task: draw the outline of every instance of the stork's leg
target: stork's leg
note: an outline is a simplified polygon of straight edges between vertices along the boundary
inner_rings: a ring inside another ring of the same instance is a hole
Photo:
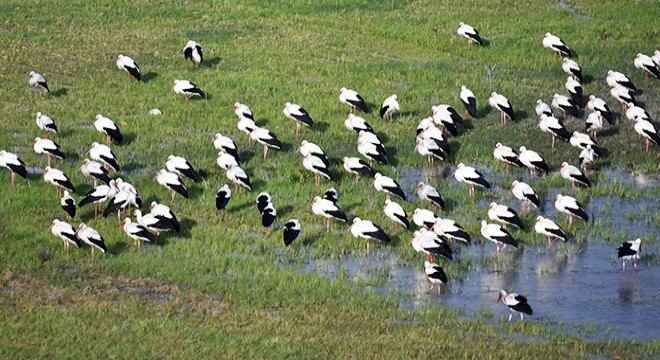
[[[47,155],[47,166],[49,166],[50,168],[51,162],[51,156],[49,155]],[[647,142],[648,144],[648,139]]]
[[[93,265],[94,259],[94,248],[92,245],[91,250],[91,262]]]
[[[185,103],[188,103],[190,99],[190,96],[185,96]]]
[[[556,148],[555,147],[555,135],[553,135],[552,138],[552,149]]]
[[[358,172],[356,175],[356,184],[360,184],[359,183],[360,176]]]
[[[501,251],[503,251],[507,248],[507,244],[504,244],[502,248],[501,247]]]
[[[11,183],[13,189],[15,186],[15,174],[12,170],[11,173]]]
[[[573,215],[571,214],[569,214],[569,231],[573,230],[572,229],[573,223]]]
[[[509,309],[509,315],[508,322],[510,322],[512,318],[512,313],[513,313],[511,309]]]
[[[438,295],[441,295],[441,286],[443,285],[439,284],[438,283],[437,290]]]
[[[637,273],[639,271],[637,266],[637,262],[635,258],[633,260],[634,267]]]
[[[98,215],[98,212],[100,207],[99,203],[95,203],[94,212],[94,218],[96,219]]]
[[[398,227],[399,225],[396,221],[395,223],[395,236],[398,236]]]
[[[427,291],[426,293],[429,293],[433,290],[434,286],[434,285],[431,281],[430,283],[430,287]]]
[[[388,200],[391,199],[391,196],[389,192],[387,192],[386,195],[386,197]]]
[[[175,204],[174,203],[174,200],[176,192],[177,191],[172,190],[171,193],[171,205]]]
[[[299,122],[297,122],[296,127],[296,131],[295,136],[296,134],[296,138],[298,138],[300,134],[300,130],[301,126]]]
[[[106,143],[109,147],[111,143],[111,139],[109,135],[106,135]]]
[[[527,206],[523,203],[522,205],[523,217],[527,216],[526,215],[527,210]]]
[[[646,140],[646,153],[649,153],[649,149],[650,143],[648,137]]]
[[[364,241],[366,241],[366,253],[368,257],[370,253],[370,251],[369,238],[368,240],[368,238]]]
[[[330,219],[326,219],[326,227],[327,233],[330,233]]]
[[[563,115],[564,123],[567,119],[567,116],[565,111],[564,110]]]
[[[507,224],[505,223],[504,222],[502,226],[506,231],[507,227]]]
[[[575,181],[572,181],[572,193],[574,193],[575,189]]]
[[[622,263],[622,272],[625,272],[626,261],[624,260]]]
[[[56,188],[56,192],[57,198],[61,198],[61,189],[58,185]]]
[[[268,146],[266,145],[264,145],[264,160],[266,160],[268,150]]]
[[[548,245],[547,246],[548,250],[552,249],[551,248],[551,243],[552,245],[551,241],[550,236],[547,236]]]

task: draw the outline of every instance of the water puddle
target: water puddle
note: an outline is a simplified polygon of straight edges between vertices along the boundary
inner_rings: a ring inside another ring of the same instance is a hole
[[[443,287],[441,296],[435,292],[427,293],[429,284],[424,275],[420,258],[418,266],[407,266],[399,257],[387,250],[381,250],[373,253],[367,259],[349,256],[338,259],[308,259],[304,270],[333,280],[344,279],[358,283],[385,296],[393,295],[404,309],[414,310],[437,306],[449,306],[468,316],[485,312],[494,313],[497,322],[509,315],[505,305],[496,304],[499,289],[505,289],[526,295],[535,313],[529,320],[543,322],[563,330],[567,325],[574,332],[582,332],[584,336],[599,339],[608,337],[626,339],[651,340],[660,337],[660,327],[655,326],[660,320],[660,313],[655,309],[660,300],[660,275],[652,269],[654,255],[645,255],[640,264],[641,271],[636,273],[631,265],[623,274],[619,263],[613,261],[616,246],[597,243],[567,243],[554,252],[548,253],[544,247],[526,247],[519,251],[511,252],[498,261],[484,262],[460,277],[455,279],[449,272],[450,282]],[[483,246],[477,244],[468,248],[463,255],[472,258],[489,258],[493,251],[491,244]],[[654,254],[657,249],[647,246],[644,254]]]
[[[13,132],[12,135],[13,138],[31,138],[31,135],[27,133],[23,132]]]
[[[39,174],[37,175],[43,174],[44,170],[43,168],[32,166],[27,166],[26,169],[28,174]]]

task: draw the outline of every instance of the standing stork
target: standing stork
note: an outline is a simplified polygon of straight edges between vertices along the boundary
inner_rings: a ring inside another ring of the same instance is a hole
[[[375,160],[379,162],[384,165],[388,165],[388,160],[383,147],[382,144],[379,146],[363,139],[359,139],[358,144],[357,151],[366,158],[370,160],[370,165],[373,169],[373,161]]]
[[[640,257],[642,251],[641,246],[641,239],[637,237],[637,239],[629,241],[623,242],[621,246],[617,250],[617,255],[619,259],[622,259],[622,271],[626,271],[625,270],[626,261],[633,260],[634,267],[636,271],[639,271],[637,265],[637,261]]]
[[[595,140],[588,134],[579,132],[578,131],[574,131],[569,141],[571,145],[580,149],[584,149],[587,145],[591,145],[596,155],[602,156],[602,151]]]
[[[434,263],[428,262],[430,261],[425,261],[424,265],[425,269],[424,268],[425,275],[427,279],[431,284],[430,288],[429,288],[428,292],[432,291],[435,284],[437,284],[437,292],[439,296],[441,293],[441,288],[442,284],[446,284],[448,282],[448,278],[442,267]]]
[[[343,157],[343,167],[348,173],[355,174],[356,178],[356,184],[358,183],[361,175],[373,177],[375,174],[374,169],[368,164],[364,161],[356,157]]]
[[[380,109],[380,118],[387,119],[391,122],[393,117],[393,112],[400,112],[400,104],[397,95],[393,94],[384,100]]]
[[[561,56],[565,56],[571,58],[572,56],[572,52],[570,48],[565,44],[565,42],[558,37],[548,32],[542,40],[542,45],[547,48],[553,51],[557,54]]]
[[[97,184],[97,180],[99,180],[106,184],[110,183],[111,179],[108,174],[107,168],[106,170],[101,163],[88,159],[84,159],[82,164],[79,169],[82,175],[86,177],[90,177],[94,179],[94,188]]]
[[[586,102],[584,98],[583,88],[580,82],[576,80],[571,76],[569,76],[565,84],[565,87],[574,103],[579,107],[584,107]]]
[[[94,217],[96,218],[100,209],[100,203],[104,202],[110,198],[112,198],[117,194],[118,190],[115,180],[111,180],[108,185],[103,184],[96,187],[88,191],[84,198],[80,202],[78,205],[79,209],[88,204],[93,203],[95,204],[94,213]]]
[[[468,48],[472,48],[472,43],[475,42],[482,46],[482,40],[478,31],[471,26],[462,22],[459,22],[459,26],[456,33],[460,36],[467,38],[468,42]]]
[[[544,102],[540,99],[537,99],[535,109],[536,114],[540,117],[542,115],[550,116],[554,116],[552,110],[548,104]]]
[[[43,176],[44,181],[53,185],[56,186],[56,194],[58,200],[61,196],[61,189],[62,187],[74,193],[75,193],[75,188],[68,177],[61,171],[57,169],[47,166],[44,171]]]
[[[378,191],[385,192],[386,194],[386,198],[390,199],[392,193],[405,201],[406,197],[400,185],[393,179],[389,177],[385,176],[380,173],[376,173],[372,182],[372,186]]]
[[[314,183],[317,189],[320,185],[320,177],[322,176],[331,181],[331,175],[329,169],[325,163],[319,158],[311,154],[304,157],[302,161],[303,167],[308,170],[314,173]]]
[[[215,203],[216,205],[216,209],[220,211],[221,210],[225,209],[229,202],[231,198],[231,188],[226,184],[225,183],[222,187],[217,190],[216,195]]]
[[[169,155],[165,164],[166,169],[171,172],[187,177],[195,182],[199,182],[200,179],[199,176],[189,161],[182,157],[173,155]]]
[[[531,177],[536,176],[536,172],[540,171],[547,174],[549,172],[549,168],[543,157],[540,156],[537,152],[530,150],[526,149],[525,145],[519,148],[519,159],[525,166],[529,168]]]
[[[137,63],[131,58],[127,56],[120,54],[116,60],[116,64],[119,69],[127,72],[128,79],[130,80],[131,76],[137,80],[137,81],[141,81],[142,77],[141,71]]]
[[[321,147],[316,144],[306,141],[308,140],[303,140],[297,150],[296,148],[296,153],[300,153],[304,157],[312,156],[317,157],[327,168],[330,164],[329,159],[326,154]]]
[[[185,101],[187,104],[192,97],[204,97],[206,96],[203,90],[200,89],[196,84],[191,82],[187,80],[183,80],[175,79],[173,85],[173,90],[176,94],[185,95]]]
[[[603,117],[600,111],[594,111],[587,116],[585,130],[588,133],[592,132],[594,141],[598,140],[597,139],[597,131],[603,128]],[[591,143],[586,145],[591,146]]]
[[[495,146],[493,153],[494,158],[499,161],[503,162],[506,169],[507,175],[509,170],[509,163],[522,168],[523,165],[518,158],[518,154],[512,148],[502,144],[498,142]]]
[[[419,182],[415,190],[415,194],[422,200],[429,202],[429,208],[431,204],[436,206],[439,210],[444,208],[445,203],[441,195],[436,188],[423,182]]]
[[[648,154],[651,141],[655,143],[656,145],[660,145],[660,137],[658,129],[653,122],[639,118],[636,118],[634,126],[634,130],[641,136],[645,138],[646,146],[646,151]]]
[[[93,125],[97,131],[102,133],[106,135],[106,145],[110,145],[111,143],[119,145],[123,142],[123,137],[118,126],[110,119],[100,114],[97,114],[94,121]]]
[[[508,231],[499,225],[495,224],[490,224],[483,220],[481,222],[481,235],[486,239],[496,244],[496,252],[493,256],[498,256],[500,252],[505,250],[508,244],[516,248],[518,247],[518,243]],[[504,244],[502,248],[500,248],[500,244]]]
[[[301,224],[298,219],[290,219],[284,224],[283,235],[283,239],[285,246],[289,246],[300,234],[302,230]]]
[[[131,217],[126,217],[123,222],[122,228],[127,235],[137,243],[137,251],[140,252],[140,244],[142,241],[153,242],[156,240],[156,236],[152,233],[144,226],[138,223],[133,223],[130,218]]]
[[[72,220],[75,217],[76,213],[76,204],[75,200],[66,189],[61,199],[60,200],[60,204],[62,208],[69,216]]]
[[[575,216],[588,222],[589,217],[585,210],[583,205],[579,201],[573,197],[561,194],[557,194],[553,202],[555,209],[568,215],[569,217],[569,231],[572,230],[573,216]]]
[[[250,138],[262,144],[264,148],[263,153],[263,159],[266,160],[267,155],[269,147],[279,150],[283,145],[281,141],[277,139],[276,135],[265,128],[255,127],[250,133]]]
[[[564,72],[572,76],[573,78],[581,83],[583,80],[582,70],[577,62],[573,60],[568,58],[564,58],[562,64],[562,68]]]
[[[590,95],[588,99],[589,99],[586,105],[589,110],[593,112],[599,111],[602,117],[605,118],[610,125],[614,125],[614,116],[606,102],[602,99],[594,95]]]
[[[555,93],[553,96],[553,99],[551,103],[551,106],[563,112],[563,116],[564,122],[566,119],[566,114],[567,112],[575,118],[579,118],[580,115],[578,105],[574,100],[564,95],[559,94]]]
[[[48,139],[48,133],[51,132],[57,135],[58,128],[55,122],[52,118],[47,115],[37,111],[36,119],[36,123],[40,129],[44,131],[43,137]]]
[[[193,64],[197,66],[203,62],[203,48],[196,42],[190,39],[186,44],[183,50],[185,60],[190,59]]]
[[[515,121],[515,113],[513,109],[511,104],[507,98],[495,92],[492,92],[488,100],[490,106],[496,110],[500,111],[501,115],[501,125],[506,127],[506,118],[507,116],[512,120],[510,121]]]
[[[539,234],[547,237],[548,245],[548,250],[552,249],[555,242],[561,239],[566,242],[568,238],[567,235],[563,229],[553,221],[540,215],[539,215],[534,226],[535,231]],[[554,240],[550,239],[554,238]]]
[[[254,123],[254,117],[253,113],[249,107],[245,104],[239,102],[235,102],[234,105],[233,110],[234,114],[238,117],[238,119],[242,118],[246,118],[252,120]]]
[[[351,113],[344,122],[344,125],[348,130],[353,131],[359,134],[360,131],[375,133],[373,129],[364,118],[355,115]]]
[[[507,223],[515,226],[524,231],[524,224],[516,211],[509,207],[504,205],[500,205],[495,202],[491,202],[488,209],[487,214],[489,219],[503,224],[503,228],[506,229]]]
[[[477,109],[476,98],[473,92],[468,88],[464,85],[461,85],[461,90],[459,96],[467,112],[466,116],[469,120],[470,117],[476,117],[477,113]]]
[[[175,195],[177,192],[185,198],[189,198],[189,194],[185,185],[181,179],[176,173],[170,172],[164,169],[161,169],[154,178],[157,183],[165,187],[171,191],[171,204],[173,204]]]
[[[240,163],[240,159],[236,144],[231,137],[223,136],[221,133],[216,133],[213,138],[212,143],[217,150],[222,151],[234,157],[237,163]]]
[[[333,218],[345,222],[349,221],[346,215],[336,204],[329,200],[323,199],[317,195],[309,206],[312,210],[312,212],[316,215],[322,216],[326,218],[326,229],[327,233],[330,233],[330,220]]]
[[[632,81],[623,73],[611,70],[608,70],[606,80],[607,84],[612,88],[618,85],[624,86],[634,93],[636,91],[636,87]]]
[[[492,187],[491,186],[482,174],[473,167],[464,165],[463,163],[459,163],[456,168],[452,175],[458,182],[462,182],[468,184],[469,188],[469,192],[470,196],[474,196],[475,190],[475,185],[488,189]]]
[[[525,216],[527,211],[530,203],[536,207],[540,207],[540,200],[538,195],[531,186],[524,182],[516,180],[512,182],[511,192],[522,204],[523,217]]]
[[[369,243],[370,239],[375,239],[380,240],[388,243],[392,241],[387,234],[379,227],[372,222],[368,220],[363,220],[358,217],[354,218],[350,227],[351,234],[356,238],[361,238],[365,239],[367,256],[369,255],[370,246]]]
[[[383,210],[386,216],[390,219],[395,223],[395,236],[398,236],[398,229],[400,223],[405,229],[408,229],[410,225],[405,210],[397,203],[389,199],[386,199],[385,204]]]
[[[314,122],[309,114],[306,109],[297,104],[293,104],[287,101],[283,110],[283,114],[288,118],[296,122],[296,128],[295,135],[297,138],[300,134],[301,124],[311,127]]]
[[[357,92],[353,90],[342,87],[338,96],[340,103],[348,105],[351,109],[351,113],[355,113],[357,108],[366,113],[371,112],[361,95]]]
[[[500,290],[497,303],[501,301],[509,308],[509,316],[508,320],[510,323],[512,316],[514,310],[520,313],[521,322],[525,320],[523,314],[527,314],[531,316],[533,312],[533,310],[527,302],[527,298],[523,296],[516,293],[512,293],[508,294],[505,290]]]
[[[561,121],[553,116],[549,116],[545,114],[542,114],[539,121],[538,126],[541,131],[552,134],[552,147],[554,150],[555,144],[555,140],[557,136],[564,141],[569,141],[571,136],[567,129]]]
[[[592,185],[589,179],[576,167],[567,163],[568,162],[562,162],[560,169],[560,175],[565,179],[571,181],[572,187],[572,194],[575,190],[575,183],[577,182],[589,187]]]
[[[79,248],[81,247],[81,242],[77,235],[75,230],[69,223],[62,221],[58,219],[54,219],[48,229],[55,236],[60,238],[63,242],[65,252],[68,252],[69,246],[72,244]]]
[[[75,233],[78,238],[83,242],[90,246],[91,250],[91,255],[90,262],[93,263],[94,259],[95,248],[100,250],[102,253],[106,253],[107,249],[103,237],[93,228],[89,226],[82,222],[78,227]]]
[[[116,171],[120,171],[120,167],[118,163],[117,159],[114,153],[111,148],[105,145],[100,144],[94,141],[90,149],[87,153],[93,160],[99,161],[110,167]]]
[[[454,240],[464,242],[467,246],[471,241],[471,237],[467,232],[462,226],[451,219],[445,218],[436,218],[434,223],[431,228],[435,233],[441,237],[448,238],[450,245]]]
[[[610,95],[622,104],[622,114],[625,114],[626,110],[630,105],[628,104],[637,105],[637,102],[634,96],[634,92],[633,92],[628,88],[624,86],[620,85],[616,85],[610,89]]]
[[[229,180],[235,185],[235,192],[239,191],[238,190],[238,186],[241,186],[251,192],[251,186],[249,177],[245,171],[239,166],[229,166],[226,170],[226,175]]]
[[[651,74],[656,78],[660,78],[660,69],[658,64],[650,57],[644,54],[638,53],[635,58],[633,62],[635,67],[644,71],[645,71],[645,81],[648,82],[649,80],[649,74]]]
[[[32,145],[34,151],[38,154],[47,154],[47,165],[50,166],[51,164],[51,156],[61,159],[65,159],[65,156],[61,149],[60,145],[49,139],[37,137],[34,141]]]
[[[15,174],[17,174],[23,178],[27,179],[27,169],[25,164],[16,154],[9,152],[5,150],[0,150],[0,166],[8,169],[11,173],[11,185],[13,189],[15,185]]]
[[[43,75],[34,71],[30,71],[29,75],[28,84],[39,93],[40,97],[44,93],[49,93],[50,91],[46,80]]]

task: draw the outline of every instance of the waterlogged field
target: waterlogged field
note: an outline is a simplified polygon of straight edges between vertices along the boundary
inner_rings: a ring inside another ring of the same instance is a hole
[[[529,2],[512,4],[498,1],[461,3],[432,1],[360,3],[355,1],[210,3],[176,2],[158,6],[147,2],[100,4],[76,1],[29,2],[7,1],[0,5],[0,107],[0,148],[16,153],[29,165],[30,180],[17,179],[16,189],[9,188],[10,172],[0,170],[0,358],[157,357],[328,358],[389,357],[400,358],[560,358],[653,358],[660,355],[657,329],[659,196],[657,146],[648,155],[625,117],[597,137],[608,154],[594,163],[590,175],[595,186],[574,193],[594,220],[576,222],[568,243],[547,252],[544,239],[531,231],[536,214],[547,215],[566,228],[569,221],[551,206],[556,193],[570,193],[570,185],[555,172],[533,180],[525,170],[512,169],[508,175],[491,157],[495,142],[534,149],[544,156],[554,171],[564,160],[577,165],[578,151],[561,141],[553,151],[550,136],[539,132],[533,106],[538,97],[549,103],[554,92],[563,93],[566,79],[558,57],[540,46],[543,34],[549,31],[563,38],[574,49],[585,76],[585,93],[603,97],[616,112],[620,105],[610,98],[604,79],[609,68],[626,73],[639,87],[638,99],[657,119],[659,91],[657,79],[649,84],[631,62],[638,52],[650,54],[657,49],[658,29],[650,25],[656,22],[658,5],[653,2]],[[78,200],[92,186],[77,170],[91,143],[105,139],[90,126],[98,112],[118,122],[126,143],[113,148],[123,168],[119,175],[137,186],[145,203],[168,200],[169,192],[151,180],[170,154],[184,156],[203,174],[204,182],[189,184],[190,199],[177,198],[172,208],[182,222],[182,232],[160,236],[158,245],[144,245],[139,254],[113,218],[93,219],[93,208],[82,208],[73,223],[86,222],[104,235],[109,250],[89,265],[89,248],[75,249],[67,254],[47,229],[53,218],[65,219],[54,189],[40,179],[47,160],[29,147],[39,133],[34,118],[41,111],[56,120],[61,132],[54,137],[68,157],[52,163],[72,178]],[[407,245],[412,231],[404,231],[388,245],[374,244],[368,258],[363,241],[352,238],[346,224],[334,223],[331,235],[306,206],[328,186],[340,190],[339,204],[351,217],[369,218],[392,234],[393,226],[381,211],[386,196],[338,169],[343,156],[357,156],[355,137],[342,126],[348,111],[336,98],[342,85],[359,91],[375,110],[388,95],[397,93],[403,110],[390,125],[374,113],[365,115],[387,147],[392,166],[376,166],[378,171],[399,180],[410,201],[401,203],[408,212],[427,205],[413,198],[414,185],[422,179],[439,189],[448,205],[441,215],[458,221],[474,237],[471,247],[457,247],[457,261],[441,263],[451,279],[441,295],[427,294],[421,258]],[[425,159],[414,152],[414,129],[434,104],[447,103],[462,111],[458,93],[465,84],[477,95],[479,114],[450,139],[452,154],[430,174]],[[543,198],[543,206],[524,219],[527,231],[512,230],[522,248],[493,259],[494,246],[479,237],[479,224],[491,200],[521,209],[508,190],[514,178],[530,182]],[[214,211],[215,190],[228,180],[216,164],[211,139],[216,131],[234,137],[254,186],[252,193],[234,194],[225,214]],[[263,160],[261,145],[247,146],[246,136],[237,130],[231,106],[238,100],[251,106],[258,124],[275,132],[286,145]],[[272,193],[280,225],[290,218],[300,218],[304,232],[291,249],[283,246],[279,227],[267,238],[253,200],[261,190]],[[330,155],[334,181],[322,180],[319,190],[294,152],[303,138],[318,144]],[[500,287],[527,295],[535,313],[523,323],[506,323],[507,308],[495,304]],[[473,197],[450,176],[459,161],[477,167],[496,186]],[[619,243],[639,236],[644,240],[639,274],[630,267],[622,274],[614,252]],[[492,90],[509,97],[520,119],[502,128],[486,101]],[[295,125],[280,113],[286,101],[302,104],[317,122],[295,139]],[[209,96],[187,104],[170,90],[175,78],[196,82]],[[129,82],[113,63],[119,53],[133,57],[142,67],[144,83]],[[486,43],[469,49],[455,33],[459,20],[476,26]],[[197,69],[183,59],[182,47],[190,38],[204,46],[206,61]],[[26,86],[30,69],[47,77],[52,93],[41,98]],[[584,131],[584,121],[568,118],[567,129]],[[161,108],[163,116],[147,115],[151,108]]]

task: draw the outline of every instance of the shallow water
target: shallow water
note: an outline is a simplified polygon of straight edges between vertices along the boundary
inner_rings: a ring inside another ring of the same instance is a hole
[[[402,265],[402,261],[388,250],[373,251],[369,258],[360,258],[349,256],[339,259],[309,259],[304,269],[334,280],[341,278],[364,284],[367,288],[385,295],[393,295],[404,309],[414,310],[437,306],[448,306],[459,310],[469,316],[485,309],[495,314],[497,321],[507,318],[508,312],[504,305],[496,304],[499,288],[513,291],[526,295],[535,313],[529,320],[543,322],[553,326],[561,326],[563,332],[567,327],[572,334],[582,333],[588,337],[599,339],[605,338],[651,340],[660,337],[660,327],[655,326],[660,320],[660,312],[656,311],[660,298],[660,276],[653,268],[646,265],[643,258],[640,264],[640,272],[635,272],[631,263],[623,274],[619,263],[613,261],[616,245],[567,243],[559,246],[555,252],[547,252],[544,247],[528,247],[502,255],[503,259],[472,270],[460,278],[453,278],[450,272],[450,282],[444,286],[440,297],[435,291],[427,293],[429,285],[422,270],[423,256],[419,255],[419,267]],[[490,257],[494,249],[492,244],[470,246],[463,256],[476,257]],[[646,247],[645,254],[654,253],[656,249]],[[586,325],[593,326],[593,331],[585,334]]]
[[[585,15],[580,14],[576,11],[568,4],[563,0],[559,0],[558,4],[561,8],[569,12],[574,18],[579,19],[587,19],[590,17]]]

